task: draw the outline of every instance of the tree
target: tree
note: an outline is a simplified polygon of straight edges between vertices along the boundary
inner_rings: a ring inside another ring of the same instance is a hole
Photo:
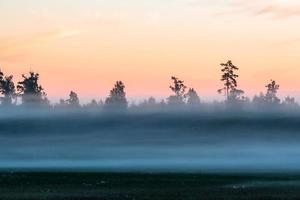
[[[259,95],[256,95],[254,96],[252,101],[255,107],[260,107],[265,106],[265,96],[261,91]]]
[[[184,104],[184,101],[186,97],[185,92],[185,91],[187,87],[184,85],[184,81],[181,80],[173,76],[171,78],[173,82],[173,85],[170,85],[169,87],[174,93],[174,95],[172,95],[167,98],[169,106],[170,105],[175,105]]]
[[[156,105],[156,101],[154,97],[150,97],[147,102],[149,106],[150,105],[152,106]]]
[[[95,99],[91,99],[93,100],[88,104],[92,107],[97,107],[98,105],[97,101]]]
[[[110,91],[109,97],[106,98],[105,103],[105,107],[109,108],[120,109],[126,109],[128,105],[127,98],[126,100],[125,86],[122,81],[117,81],[115,84],[114,88]]]
[[[83,106],[87,109],[95,109],[99,107],[99,106],[96,100],[94,99],[92,99],[91,102],[90,102]]]
[[[277,106],[280,105],[280,100],[277,96],[277,92],[278,92],[280,86],[273,80],[272,80],[265,86],[267,89],[267,90],[265,94],[261,92],[259,96],[256,95],[253,99],[253,104],[256,106],[266,108],[273,108],[273,106]],[[294,99],[289,97],[287,98],[285,103],[291,104]]]
[[[187,104],[193,106],[199,105],[200,103],[200,99],[196,91],[192,88],[190,88],[186,95],[187,97]]]
[[[265,86],[267,89],[267,91],[265,95],[265,100],[267,104],[272,105],[278,105],[280,103],[280,99],[277,97],[277,93],[279,89],[280,86],[277,83],[276,85],[276,81],[272,80],[271,79],[270,83]]]
[[[231,60],[230,59],[227,63],[223,63],[219,64],[223,67],[221,70],[222,74],[221,81],[224,82],[224,87],[218,90],[218,93],[222,93],[223,92],[225,94],[227,102],[235,102],[241,100],[245,99],[244,98],[242,95],[244,94],[244,91],[239,89],[238,90],[237,77],[238,79],[239,75],[237,75],[235,71],[239,70],[239,68],[233,64]]]
[[[157,108],[159,104],[157,103],[155,98],[153,97],[151,97],[145,100],[137,106],[141,108],[143,109],[146,109],[151,110]]]
[[[23,79],[23,81],[18,82],[17,90],[18,90],[22,98],[22,104],[25,105],[41,105],[48,101],[46,97],[46,92],[45,94],[44,90],[41,85],[40,86],[38,82],[39,80],[39,73],[29,72],[29,76],[23,75],[25,74],[22,75]]]
[[[0,69],[0,93],[4,96],[2,97],[1,98],[1,104],[7,106],[12,105],[12,102],[15,97],[16,99],[16,95],[15,86],[13,81],[13,77],[12,75],[8,76],[4,76],[4,74]]]
[[[288,105],[292,105],[296,103],[295,98],[293,97],[287,96],[284,101],[283,103]]]
[[[165,108],[167,104],[166,104],[164,99],[162,99],[159,104],[159,107],[163,109],[164,108]]]
[[[287,96],[283,102],[283,106],[284,106],[289,109],[297,109],[299,108],[299,104],[296,102],[294,97]]]
[[[69,99],[66,100],[66,101],[68,104],[69,105],[73,107],[80,107],[79,99],[77,93],[76,93],[73,91],[71,91],[69,95]]]
[[[58,100],[60,101],[56,104],[55,105],[54,107],[57,108],[66,108],[68,105],[66,101],[67,100],[61,99]]]

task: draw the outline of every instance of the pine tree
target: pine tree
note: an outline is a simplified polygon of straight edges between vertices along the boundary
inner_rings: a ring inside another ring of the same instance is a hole
[[[255,95],[252,101],[255,107],[260,107],[265,106],[265,96],[261,91],[259,95]]]
[[[12,105],[13,101],[16,97],[15,84],[14,86],[13,77],[12,75],[8,76],[4,76],[4,74],[0,69],[0,93],[4,96],[2,97],[1,98],[1,104],[5,106],[9,106]]]
[[[56,103],[54,107],[57,108],[66,108],[68,104],[66,101],[67,100],[65,100],[61,98],[60,100],[59,98],[59,102],[57,104]]]
[[[294,97],[287,96],[283,102],[283,104],[286,108],[291,109],[298,109],[299,107],[299,105],[296,101]]]
[[[74,107],[80,107],[79,99],[77,93],[76,93],[73,91],[71,91],[69,95],[69,99],[66,100],[69,106]]]
[[[200,104],[200,99],[196,91],[192,88],[190,88],[186,95],[187,97],[187,104],[192,106],[196,106]]]
[[[184,104],[184,101],[186,97],[185,92],[186,88],[188,88],[184,85],[184,81],[181,80],[173,76],[171,78],[174,84],[168,87],[174,92],[174,95],[172,95],[167,98],[169,106],[170,105],[177,105]]]
[[[239,68],[233,64],[231,60],[230,59],[227,63],[223,63],[219,64],[223,67],[221,70],[222,74],[221,81],[224,82],[224,87],[218,90],[218,93],[224,93],[226,97],[227,102],[231,103],[234,102],[241,100],[245,99],[244,98],[242,95],[244,94],[244,91],[239,89],[238,88],[237,78],[240,76],[234,72],[240,69]]]
[[[114,87],[110,92],[109,97],[106,98],[105,102],[105,106],[106,108],[121,109],[126,109],[128,105],[127,98],[126,100],[125,86],[122,81],[117,81]]]
[[[100,107],[95,99],[92,99],[90,102],[85,105],[84,104],[84,108],[93,110],[94,112],[94,110],[99,108]]]
[[[280,103],[280,99],[277,97],[277,93],[279,89],[280,86],[277,83],[276,85],[276,81],[272,80],[271,79],[270,83],[265,86],[267,89],[267,91],[265,95],[265,99],[266,103],[268,103],[270,105],[278,105]]]
[[[25,74],[22,75],[23,79],[23,81],[18,82],[17,90],[22,98],[22,104],[26,106],[31,105],[45,105],[45,102],[48,101],[46,97],[46,92],[45,94],[44,90],[41,85],[40,86],[38,82],[39,80],[39,73],[29,72],[29,76],[23,75]]]

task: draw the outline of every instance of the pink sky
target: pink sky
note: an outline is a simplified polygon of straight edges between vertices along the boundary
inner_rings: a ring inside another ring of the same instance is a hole
[[[264,90],[264,86],[271,78],[277,80],[281,86],[280,95],[284,96],[288,94],[299,97],[300,73],[300,30],[299,26],[300,12],[300,2],[293,0],[221,0],[155,0],[151,1],[143,0],[114,0],[110,1],[94,0],[46,0],[42,1],[32,0],[23,1],[13,0],[1,0],[0,5],[0,21],[1,25],[0,40],[0,66],[5,73],[14,74],[14,81],[20,80],[21,74],[32,70],[41,73],[41,82],[51,100],[67,96],[70,90],[76,91],[84,99],[99,98],[105,98],[116,80],[121,80],[125,82],[128,96],[132,99],[152,96],[159,97],[165,97],[169,95],[170,76],[175,75],[184,80],[189,87],[194,87],[203,99],[218,99],[223,98],[215,92],[223,85],[219,82],[220,76],[220,63],[230,59],[240,67],[240,87],[245,90],[247,95],[251,96]]]

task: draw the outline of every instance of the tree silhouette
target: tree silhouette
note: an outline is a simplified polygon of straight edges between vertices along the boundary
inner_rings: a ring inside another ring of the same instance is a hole
[[[270,104],[275,105],[280,103],[280,99],[277,97],[277,93],[279,89],[280,86],[277,83],[276,85],[276,81],[272,80],[271,79],[270,83],[265,86],[267,89],[267,91],[265,95],[265,99],[266,103]]]
[[[79,99],[77,93],[76,93],[73,91],[71,91],[69,95],[69,99],[66,100],[66,101],[68,104],[69,105],[72,107],[80,107]]]
[[[93,107],[97,107],[98,105],[97,101],[95,99],[91,99],[93,100],[89,103],[89,106]]]
[[[41,105],[47,103],[48,101],[46,97],[46,92],[45,94],[44,90],[41,85],[40,86],[38,82],[39,80],[39,73],[29,72],[29,76],[23,75],[25,74],[22,75],[23,79],[23,81],[18,82],[18,84],[17,89],[22,98],[22,104],[27,105]]]
[[[162,99],[159,104],[159,107],[162,109],[164,109],[166,106],[167,105],[164,99]]]
[[[240,76],[236,74],[235,71],[239,70],[239,68],[233,64],[231,60],[230,59],[227,63],[223,63],[219,64],[223,67],[221,70],[222,74],[221,81],[224,82],[224,87],[218,90],[218,93],[224,93],[228,102],[236,102],[236,101],[244,99],[243,95],[245,91],[238,89],[237,78]]]
[[[12,105],[12,102],[13,100],[16,96],[15,86],[13,81],[13,77],[12,75],[8,76],[4,76],[4,74],[0,69],[0,93],[4,96],[2,97],[1,98],[1,104],[7,106]]]
[[[60,100],[59,98],[59,102],[57,104],[56,103],[54,107],[57,108],[66,108],[68,104],[66,101],[67,100],[65,100],[61,98]]]
[[[158,105],[155,98],[153,97],[151,97],[145,100],[137,106],[143,109],[148,109],[148,110],[157,108],[158,106]]]
[[[155,105],[156,103],[156,99],[154,97],[150,97],[147,102],[149,105]]]
[[[187,104],[192,106],[199,105],[200,103],[200,99],[196,91],[192,88],[190,88],[186,95],[187,97]]]
[[[254,106],[264,106],[265,102],[265,96],[261,91],[259,95],[255,95],[253,98],[252,103],[253,101]]]
[[[173,82],[173,85],[170,85],[169,87],[174,93],[174,95],[172,95],[167,98],[168,102],[169,105],[173,105],[184,104],[184,99],[186,98],[185,91],[187,87],[184,85],[184,81],[181,80],[173,76],[171,78]]]
[[[127,98],[126,100],[125,86],[122,81],[117,81],[115,84],[114,88],[110,91],[109,97],[106,98],[105,103],[105,107],[109,108],[120,109],[126,109],[128,105]]]
[[[244,91],[239,89],[237,79],[240,76],[235,72],[240,69],[230,61],[230,60],[226,63],[221,63],[222,69],[221,68],[222,74],[221,80],[224,84],[224,87],[218,90],[219,93],[224,93],[226,97],[226,103],[229,103],[230,108],[237,108],[237,105],[242,105],[249,109],[251,106],[259,108],[265,107],[270,108],[275,105],[280,105],[280,108],[299,109],[300,107],[294,97],[287,97],[282,101],[276,96],[280,87],[273,79],[265,86],[267,89],[266,93],[261,93],[254,97],[251,105],[249,99],[243,96]],[[22,75],[23,80],[18,82],[17,88],[14,84],[12,75],[6,77],[0,69],[0,99],[1,105],[13,105],[13,100],[20,96],[22,99],[22,105],[50,105],[43,88],[39,83],[39,74],[30,71],[28,75]],[[200,99],[196,91],[191,87],[186,94],[187,88],[182,80],[173,76],[171,77],[172,83],[169,87],[173,93],[167,99],[167,103],[163,100],[159,103],[152,97],[146,100],[136,107],[152,109],[159,108],[168,108],[168,105],[182,105],[186,103],[188,105],[200,105]],[[101,100],[98,104],[96,100],[94,100],[82,107],[86,108],[107,108],[126,109],[128,106],[125,90],[125,86],[122,81],[117,81],[104,103]],[[74,91],[71,91],[69,95],[69,99],[65,100],[61,99],[61,101],[53,107],[81,107],[78,96]],[[223,106],[223,104],[214,103],[213,106]]]
[[[299,104],[296,102],[294,97],[287,96],[283,102],[283,105],[287,108],[291,109],[295,109],[299,108]]]
[[[84,104],[84,108],[89,109],[93,109],[93,110],[99,107],[100,107],[95,99],[92,99],[91,102],[90,102],[85,105]]]

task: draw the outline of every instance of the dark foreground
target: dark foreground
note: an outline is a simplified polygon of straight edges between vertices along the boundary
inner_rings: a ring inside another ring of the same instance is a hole
[[[117,173],[31,173],[23,172],[21,173],[0,173],[0,199],[19,199],[26,200],[45,199],[58,200],[62,199],[71,200],[83,199],[88,200],[94,199],[113,200],[124,200],[128,199],[133,200],[147,199],[151,200],[160,199],[181,199],[185,200],[194,199],[283,199],[300,199],[300,175],[278,174],[161,174]]]

